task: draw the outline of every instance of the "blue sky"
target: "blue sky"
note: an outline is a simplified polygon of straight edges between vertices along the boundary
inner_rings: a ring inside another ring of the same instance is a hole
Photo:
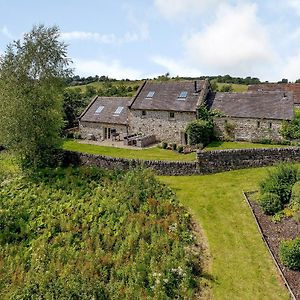
[[[69,46],[69,55],[73,62],[75,73],[83,76],[92,75],[105,75],[119,79],[124,78],[137,79],[154,77],[168,72],[173,76],[194,76],[211,75],[254,76],[263,80],[276,81],[286,77],[292,81],[300,78],[300,0],[267,0],[263,1],[233,0],[115,0],[108,1],[97,0],[54,0],[50,1],[32,0],[0,0],[0,53],[4,52],[7,44],[13,40],[21,38],[23,33],[29,31],[34,24],[58,25],[62,33],[62,38]]]

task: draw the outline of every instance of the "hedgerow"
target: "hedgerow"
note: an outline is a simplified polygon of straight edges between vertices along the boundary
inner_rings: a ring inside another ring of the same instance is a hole
[[[148,170],[138,169],[126,173],[115,171],[107,171],[90,168],[53,169],[43,170],[31,177],[18,177],[3,181],[0,188],[0,299],[157,299],[192,298],[199,287],[198,283],[201,275],[199,264],[202,254],[194,249],[195,238],[191,230],[190,216],[178,202],[172,191],[157,181]]]

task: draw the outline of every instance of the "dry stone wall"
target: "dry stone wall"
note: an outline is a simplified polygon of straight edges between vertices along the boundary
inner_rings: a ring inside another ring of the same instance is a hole
[[[274,148],[252,149],[239,149],[233,150],[211,151],[203,152],[205,151],[199,151],[197,154],[198,168],[202,174],[221,172],[238,169],[247,168],[268,166],[273,165],[280,162],[300,162],[300,147],[289,147],[287,148]]]
[[[198,151],[197,156],[197,161],[193,162],[183,162],[138,160],[132,159],[118,158],[74,152],[66,151],[64,162],[65,164],[93,166],[110,169],[117,169],[126,170],[138,166],[142,166],[153,169],[158,175],[186,175],[207,174],[239,169],[257,167],[270,166],[282,161],[289,162],[300,162],[300,147],[290,147],[288,148],[278,148],[248,149],[225,150],[217,151]]]
[[[116,158],[106,156],[81,153],[76,152],[66,151],[65,154],[64,165],[79,165],[92,166],[104,168],[109,169],[114,169],[127,170],[139,166],[143,166],[147,168],[152,168],[157,175],[190,175],[198,173],[197,162],[183,162],[161,161],[137,160],[134,159]]]

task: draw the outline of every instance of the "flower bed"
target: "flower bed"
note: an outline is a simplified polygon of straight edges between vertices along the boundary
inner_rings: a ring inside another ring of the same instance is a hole
[[[290,270],[284,266],[281,262],[279,258],[279,246],[281,241],[289,239],[293,239],[300,235],[300,223],[291,218],[284,217],[280,221],[276,222],[272,221],[271,217],[264,214],[260,206],[256,200],[253,193],[249,193],[245,195],[248,199],[250,206],[259,225],[261,229],[264,238],[267,244],[275,259],[296,299],[300,299],[300,272]]]

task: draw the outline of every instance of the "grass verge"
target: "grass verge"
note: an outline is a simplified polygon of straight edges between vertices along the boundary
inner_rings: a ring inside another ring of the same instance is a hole
[[[242,196],[242,190],[252,190],[257,188],[257,184],[266,174],[266,168],[259,169],[247,169],[203,176],[167,177],[159,177],[162,181],[171,186],[176,192],[181,202],[190,209],[203,229],[208,240],[211,256],[211,274],[213,278],[212,289],[213,299],[289,299],[288,293],[280,281],[279,276],[263,243],[248,207]]]

